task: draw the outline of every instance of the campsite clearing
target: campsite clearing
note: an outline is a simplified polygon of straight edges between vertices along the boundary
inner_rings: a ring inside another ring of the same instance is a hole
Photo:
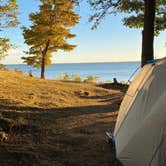
[[[56,165],[57,166],[104,166],[117,165],[114,159],[114,154],[106,139],[105,132],[111,130],[113,131],[118,112],[119,106],[123,97],[124,93],[118,90],[109,90],[90,84],[70,83],[48,80],[43,80],[36,78],[32,78],[16,72],[10,71],[0,71],[0,103],[1,121],[5,120],[9,123],[1,124],[2,132],[4,132],[5,124],[6,124],[10,127],[6,129],[7,141],[1,142],[0,149],[0,160],[1,166],[6,166],[10,165],[15,166],[31,166],[35,165],[50,166]]]

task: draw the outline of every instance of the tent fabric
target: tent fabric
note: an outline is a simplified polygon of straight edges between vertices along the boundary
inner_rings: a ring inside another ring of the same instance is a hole
[[[145,65],[133,81],[130,86],[122,102],[116,124],[114,132],[114,136],[116,148],[116,152],[117,158],[121,161],[124,166],[166,166],[166,57],[153,64]]]

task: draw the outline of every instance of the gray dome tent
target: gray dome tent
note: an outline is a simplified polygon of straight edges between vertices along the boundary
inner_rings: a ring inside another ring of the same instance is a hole
[[[157,62],[152,64],[145,65],[133,81],[130,86],[122,102],[114,132],[114,136],[116,151],[117,158],[121,161],[124,166],[166,166],[166,57]]]

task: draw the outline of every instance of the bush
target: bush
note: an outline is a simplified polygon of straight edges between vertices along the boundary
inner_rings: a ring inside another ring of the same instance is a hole
[[[62,74],[59,74],[57,80],[61,81],[62,80],[63,80]]]
[[[86,83],[96,83],[99,78],[100,77],[92,76],[87,76],[87,78],[83,81]]]
[[[29,76],[32,77],[33,77],[32,70],[29,71]]]
[[[6,68],[6,66],[2,64],[0,64],[0,70],[5,70]]]
[[[77,74],[74,74],[73,77],[73,81],[78,82],[82,82],[82,78]]]
[[[70,76],[66,73],[63,78],[64,81],[70,81],[71,80]]]
[[[14,71],[20,74],[24,74],[24,72],[22,70],[15,68]]]

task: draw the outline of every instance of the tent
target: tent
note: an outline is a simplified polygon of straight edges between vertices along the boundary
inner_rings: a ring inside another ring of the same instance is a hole
[[[166,57],[154,63],[145,65],[138,74],[131,84],[122,102],[116,124],[114,132],[114,136],[116,151],[117,158],[121,161],[122,165],[127,166],[166,166]]]

